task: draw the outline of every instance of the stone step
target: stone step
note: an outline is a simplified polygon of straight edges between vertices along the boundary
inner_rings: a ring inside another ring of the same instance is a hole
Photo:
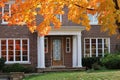
[[[4,75],[0,74],[0,80],[10,80],[10,76],[8,75],[6,75],[2,74]]]
[[[11,80],[8,78],[0,78],[0,80]]]

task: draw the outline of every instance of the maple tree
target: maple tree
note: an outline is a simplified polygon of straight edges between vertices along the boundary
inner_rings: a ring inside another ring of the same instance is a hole
[[[5,3],[8,2],[12,1],[13,3],[11,7],[11,10],[12,16],[9,16],[7,13],[3,16],[1,17],[8,21],[9,25],[15,24],[20,25],[24,25],[25,23],[31,32],[38,31],[40,35],[44,35],[48,34],[48,33],[51,29],[50,23],[53,23],[54,27],[55,28],[59,28],[61,27],[61,23],[59,19],[55,16],[58,14],[64,14],[64,10],[63,10],[66,6],[68,9],[68,20],[72,20],[71,21],[76,23],[81,24],[86,27],[86,30],[89,30],[91,27],[89,23],[90,21],[88,17],[88,14],[93,14],[91,15],[97,14],[98,19],[99,23],[100,26],[102,31],[109,31],[110,34],[115,34],[117,29],[118,29],[120,21],[120,0],[1,0],[0,3],[0,7],[4,7]],[[43,19],[42,22],[40,22],[37,26],[36,20],[36,16],[40,15]]]

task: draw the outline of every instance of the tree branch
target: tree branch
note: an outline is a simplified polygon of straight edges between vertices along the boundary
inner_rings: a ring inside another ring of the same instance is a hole
[[[118,1],[117,0],[113,0],[114,4],[115,2],[115,7],[117,10],[120,9],[118,5]]]
[[[85,7],[75,4],[77,7],[83,8]],[[90,11],[96,10],[91,8],[86,8],[88,10],[92,10]]]

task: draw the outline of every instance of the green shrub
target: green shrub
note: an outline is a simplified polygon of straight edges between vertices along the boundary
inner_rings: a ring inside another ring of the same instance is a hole
[[[101,61],[102,65],[109,69],[120,69],[120,54],[110,54],[105,57],[101,59]]]
[[[2,70],[5,65],[5,59],[4,58],[0,58],[0,71],[2,71]]]
[[[31,73],[35,72],[35,69],[32,67],[25,67],[24,70],[25,73]]]
[[[7,65],[3,68],[3,72],[9,73],[10,72],[22,72],[26,73],[35,72],[34,68],[30,67],[26,67],[18,63],[14,63],[16,64]]]
[[[82,65],[86,67],[87,69],[91,69],[93,64],[96,63],[100,64],[100,57],[86,57],[88,58],[83,58],[82,61]]]
[[[92,69],[96,70],[100,70],[101,69],[101,65],[97,63],[93,63],[95,64],[92,64]]]
[[[11,72],[24,72],[24,67],[21,65],[17,63],[14,64],[8,65],[7,65],[3,68],[3,72],[8,72],[6,73]]]

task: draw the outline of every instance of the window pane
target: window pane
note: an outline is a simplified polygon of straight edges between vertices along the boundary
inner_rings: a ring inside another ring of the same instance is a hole
[[[49,38],[45,37],[45,44],[44,45],[45,49],[45,53],[48,53],[48,39]]]
[[[6,51],[1,51],[1,57],[3,57],[6,61]]]
[[[92,43],[96,43],[96,39],[91,39],[92,41]]]
[[[14,52],[12,51],[8,51],[8,61],[13,61],[14,57]]]
[[[13,44],[12,46],[8,46],[8,50],[13,50],[14,48]]]
[[[108,39],[104,39],[104,47],[107,48],[108,48]]]
[[[89,39],[85,39],[85,43],[90,43],[90,40]]]
[[[20,40],[16,40],[15,42],[16,44],[20,44]]]
[[[6,50],[6,45],[3,46],[1,43],[1,50]]]
[[[90,39],[85,39],[85,55],[86,57],[90,57]]]
[[[25,44],[29,44],[27,42],[27,40],[22,40],[23,45]]]
[[[27,61],[28,60],[27,56],[23,56],[23,61]]]
[[[66,53],[70,53],[71,43],[71,39],[72,38],[68,37],[66,39]]]
[[[1,40],[1,44],[3,45],[6,45],[6,40]]]
[[[92,44],[92,48],[95,49],[96,48],[96,44]]]
[[[13,44],[13,40],[8,40],[8,44],[10,45]]]
[[[90,48],[90,44],[86,44],[85,46],[86,48]]]
[[[9,56],[8,59],[8,61],[14,61],[14,60],[13,56]]]
[[[101,43],[102,45],[102,39],[98,39],[98,43],[100,44]]]
[[[27,50],[27,45],[23,45],[22,49],[25,50]]]
[[[104,51],[104,53],[108,53],[108,48],[105,48]]]
[[[27,55],[27,51],[23,51],[23,55]]]
[[[96,49],[92,49],[92,53],[95,54],[96,54]]]
[[[102,49],[98,49],[98,52],[99,54],[102,53]]]
[[[16,56],[16,61],[21,61],[20,56]]]
[[[16,55],[20,55],[20,51],[16,51]]]
[[[20,50],[21,46],[20,48],[20,44],[16,44],[15,49],[16,50]]]
[[[102,44],[98,44],[98,48],[102,48]]]

